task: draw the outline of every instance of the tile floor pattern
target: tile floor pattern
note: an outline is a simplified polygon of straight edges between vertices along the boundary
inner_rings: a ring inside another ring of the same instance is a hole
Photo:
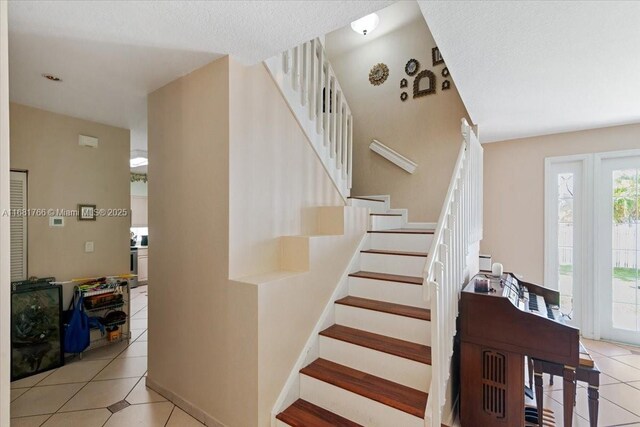
[[[640,347],[626,345],[601,341],[588,340],[583,338],[582,341],[595,361],[601,372],[598,426],[640,426]],[[555,414],[557,427],[563,426],[562,417],[563,412],[562,379],[556,376],[553,387],[549,385],[549,377],[545,374],[544,381],[544,407],[552,409]],[[574,411],[574,426],[589,427],[587,390],[585,384],[579,382],[577,391],[576,404]]]
[[[73,361],[61,368],[14,382],[11,386],[11,427],[64,427],[68,426],[95,427],[127,427],[131,426],[154,427],[182,427],[203,426],[199,422],[156,393],[146,388],[144,383],[147,365],[147,286],[132,289],[131,309],[132,313],[132,337],[130,341],[108,346],[85,353],[82,360]],[[598,426],[640,426],[640,347],[582,339],[601,371],[600,401]],[[562,427],[562,380],[556,377],[555,386],[549,386],[547,376],[545,382],[545,407],[555,411],[557,427]],[[574,426],[589,426],[586,388],[579,383],[574,419]],[[105,408],[123,399],[130,403],[128,407],[114,414]]]
[[[66,427],[70,426],[85,427],[127,427],[131,426],[152,427],[202,427],[202,424],[156,393],[145,387],[145,377],[147,369],[147,286],[141,286],[131,291],[132,336],[130,341],[106,346],[86,353],[81,360],[72,360],[61,368],[13,382],[11,386],[11,427]],[[131,405],[113,414],[106,407],[124,399]]]

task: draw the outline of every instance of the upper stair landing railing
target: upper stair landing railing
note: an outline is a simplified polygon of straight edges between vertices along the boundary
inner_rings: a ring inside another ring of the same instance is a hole
[[[425,425],[438,426],[442,424],[443,408],[447,399],[446,393],[449,380],[458,312],[458,303],[461,291],[473,262],[468,258],[470,246],[482,240],[483,226],[483,149],[476,135],[464,118],[462,124],[463,139],[453,173],[428,256],[424,272],[424,298],[430,302],[431,317],[432,379],[425,416]]]
[[[337,78],[329,62],[324,48],[320,40],[316,38],[266,60],[265,64],[281,91],[289,106],[337,189],[345,200],[349,196],[352,183],[352,171],[353,117]]]

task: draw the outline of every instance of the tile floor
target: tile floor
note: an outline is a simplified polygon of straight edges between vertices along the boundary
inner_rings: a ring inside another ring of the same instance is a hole
[[[132,313],[132,337],[130,341],[108,346],[86,353],[82,360],[73,361],[58,369],[17,381],[11,384],[11,427],[64,427],[68,426],[89,427],[127,427],[131,426],[152,427],[182,427],[203,426],[199,422],[156,393],[146,388],[144,383],[147,366],[147,286],[132,289],[131,309]],[[640,426],[640,347],[582,339],[601,371],[600,403],[598,426]],[[554,386],[549,386],[547,376],[545,382],[545,407],[555,411],[557,427],[562,427],[562,381],[557,377]],[[573,426],[589,426],[586,388],[579,383]],[[125,398],[130,406],[112,414],[107,407]]]
[[[627,345],[582,339],[582,341],[595,361],[601,372],[598,426],[640,426],[640,347],[636,347]],[[544,402],[545,408],[550,408],[555,412],[556,426],[562,427],[562,380],[557,376],[554,381],[554,386],[550,386],[548,376],[544,375],[545,398]],[[588,416],[587,393],[584,383],[578,383],[577,400],[574,412],[574,426],[589,427]]]
[[[130,341],[111,345],[87,352],[82,359],[71,361],[61,368],[13,382],[11,386],[11,427],[66,427],[70,426],[85,427],[127,427],[131,426],[152,427],[202,427],[202,424],[156,393],[144,387],[147,368],[147,285],[132,289],[131,302],[132,322],[132,336]],[[124,399],[131,405],[113,414],[107,407]]]

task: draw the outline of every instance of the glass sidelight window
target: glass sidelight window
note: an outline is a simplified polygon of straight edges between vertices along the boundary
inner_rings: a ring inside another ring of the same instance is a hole
[[[558,254],[557,273],[558,289],[560,292],[560,302],[561,312],[571,316],[573,312],[574,263],[574,173],[560,173],[557,175],[558,187],[558,191],[557,246]]]
[[[566,159],[547,159],[545,175],[545,286],[558,290],[560,294],[560,310],[569,320],[573,325],[580,326],[582,289],[584,274],[582,270],[584,264],[582,260],[584,239],[582,228],[585,222],[583,218],[584,210],[583,205],[585,189],[583,177],[584,161],[573,158]]]
[[[610,290],[612,297],[612,308],[611,328],[616,329],[640,332],[640,318],[638,264],[640,250],[638,236],[639,213],[638,209],[640,173],[640,169],[636,168],[626,168],[611,170],[609,186],[611,190],[610,208],[611,234],[611,267],[609,273]]]

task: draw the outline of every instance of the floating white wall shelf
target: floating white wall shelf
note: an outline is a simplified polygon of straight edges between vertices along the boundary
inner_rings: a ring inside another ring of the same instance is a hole
[[[409,159],[403,156],[394,150],[387,146],[383,144],[379,141],[374,139],[370,145],[370,149],[409,173],[413,174],[417,168],[417,164]]]

